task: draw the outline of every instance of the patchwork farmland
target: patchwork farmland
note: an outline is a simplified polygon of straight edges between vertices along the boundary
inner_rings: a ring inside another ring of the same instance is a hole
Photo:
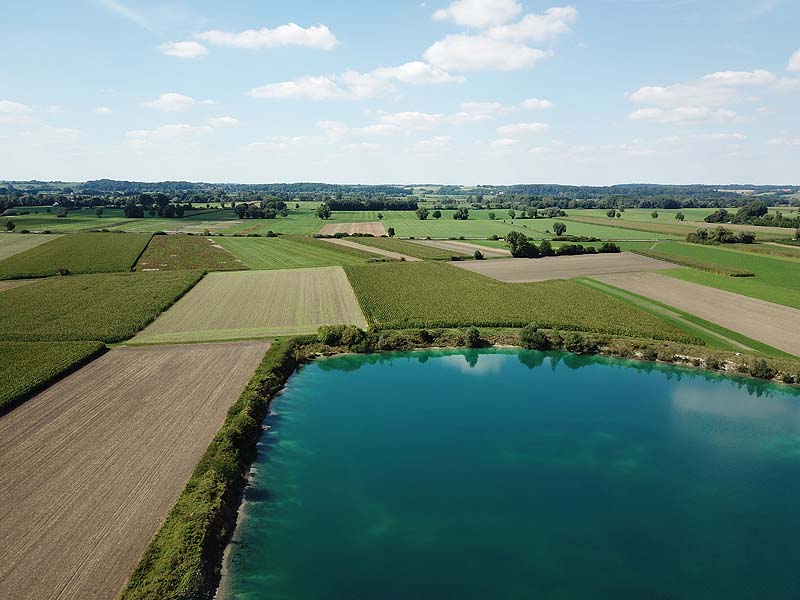
[[[303,191],[238,191],[234,188],[160,195],[160,202],[183,202],[184,217],[162,215],[154,204],[139,217],[128,216],[147,193],[109,193],[103,210],[85,206],[70,212],[23,209],[5,217],[7,230],[59,231],[59,235],[14,233],[0,234],[0,507],[0,597],[107,598],[121,592],[123,600],[210,598],[216,585],[222,551],[269,404],[298,365],[321,355],[467,346],[465,373],[480,375],[473,362],[485,346],[522,346],[527,349],[616,356],[740,372],[789,384],[800,370],[796,338],[800,255],[787,227],[775,242],[702,245],[682,241],[697,225],[637,207],[612,220],[605,210],[561,209],[567,202],[544,193],[521,207],[519,191],[485,192],[473,187],[458,194],[418,189],[384,200],[381,192],[342,194],[344,208],[321,220],[317,207],[338,201],[331,195]],[[625,252],[513,259],[511,232],[525,235],[529,244],[598,246],[613,241]],[[582,357],[555,353],[550,360],[576,371],[584,365]],[[525,351],[519,361],[534,374],[546,355]],[[686,217],[699,222],[711,209],[686,208]],[[192,207],[195,196],[209,201]]]
[[[188,294],[132,340],[133,343],[189,342],[267,337],[315,332],[319,326],[327,324],[350,324],[365,328],[366,322],[343,270],[339,267],[209,274]]]

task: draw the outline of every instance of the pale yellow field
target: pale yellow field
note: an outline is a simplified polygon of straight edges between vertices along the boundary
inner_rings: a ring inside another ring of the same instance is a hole
[[[9,234],[0,234],[0,260],[3,260],[21,252],[53,240],[61,236],[55,235],[31,234],[20,234],[13,233]]]
[[[366,234],[371,234],[375,236],[379,236],[386,235],[386,230],[382,222],[361,222],[357,223],[348,223],[326,224],[320,229],[320,234],[325,235],[333,235],[337,233],[347,233],[351,235],[355,233]]]
[[[212,273],[207,276],[184,297],[132,340],[133,344],[206,341],[260,338],[315,332],[321,324],[352,324],[364,328],[367,324],[351,286],[341,266],[318,268]]]

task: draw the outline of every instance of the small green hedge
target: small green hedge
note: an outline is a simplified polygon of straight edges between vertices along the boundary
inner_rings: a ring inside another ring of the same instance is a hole
[[[304,338],[276,341],[267,352],[241,396],[228,412],[225,422],[212,441],[172,510],[141,558],[119,598],[127,600],[141,599],[182,600],[213,597],[217,586],[224,548],[235,526],[236,515],[242,491],[246,483],[246,470],[256,457],[256,447],[262,432],[261,426],[270,401],[281,388],[298,364],[296,352],[304,342]]]

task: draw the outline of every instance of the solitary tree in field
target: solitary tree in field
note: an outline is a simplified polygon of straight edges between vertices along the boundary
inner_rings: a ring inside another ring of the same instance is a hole
[[[392,226],[387,229],[387,233],[390,238],[393,238],[395,235],[395,230]]]
[[[616,211],[616,215],[615,215],[617,219],[620,219],[622,215],[620,211],[618,211],[620,210]]]
[[[316,214],[318,218],[323,219],[329,219],[331,216],[331,209],[327,205],[323,203],[318,206],[316,210]]]
[[[509,217],[513,220],[515,218],[516,214],[514,210],[512,209],[508,211],[508,213]]]
[[[377,214],[377,218],[380,220],[382,220],[384,216],[382,212],[378,212]]]
[[[103,213],[103,208],[101,207],[97,207],[95,211],[95,213],[98,218],[102,217]]]
[[[493,212],[489,212],[488,215],[489,220],[495,220],[496,218],[496,214]]]
[[[7,220],[5,224],[6,230],[10,232],[14,230],[16,226],[14,222],[9,220]]]
[[[561,222],[555,222],[553,225],[553,231],[555,235],[560,237],[561,236],[566,232],[567,228],[565,224]]]
[[[659,216],[657,211],[655,210],[651,213],[651,217],[654,219],[657,219],[658,217]]]
[[[417,218],[420,220],[426,220],[429,214],[429,212],[427,208],[423,207],[419,207],[416,211]]]
[[[616,211],[613,209],[611,209],[607,211],[606,214],[609,218],[614,218],[616,214]]]
[[[432,214],[432,215],[435,219],[439,219],[441,218],[442,214],[440,210],[434,210]]]
[[[675,215],[675,219],[682,222],[685,219],[685,215],[680,211]]]

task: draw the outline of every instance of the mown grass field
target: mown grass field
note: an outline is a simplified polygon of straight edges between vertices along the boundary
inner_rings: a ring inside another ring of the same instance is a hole
[[[530,284],[506,284],[443,263],[424,262],[420,263],[395,263],[345,268],[363,310],[369,321],[386,328],[481,326],[523,326],[533,321],[544,327],[665,339],[686,340],[692,336],[665,321],[623,302],[581,285],[566,281],[554,281]]]
[[[138,271],[199,270],[218,271],[247,269],[242,261],[210,239],[202,236],[174,235],[158,235],[153,237],[134,268]]]
[[[662,272],[663,275],[728,291],[800,309],[800,261],[763,255],[715,246],[708,246],[684,243],[672,243],[664,242],[655,247],[658,252],[678,257],[684,257],[718,265],[725,268],[746,270],[755,273],[755,277],[731,277],[690,269],[679,269]]]
[[[305,269],[211,273],[188,294],[132,340],[134,344],[211,341],[257,338],[316,332],[319,326],[326,324],[353,324],[366,328],[366,322],[347,278],[340,267]]]
[[[130,338],[187,291],[202,277],[202,271],[174,271],[161,273],[136,273],[80,275],[50,278],[0,293],[0,341],[44,341],[97,340],[108,342],[118,342]]]
[[[371,256],[366,250],[362,253],[350,251],[319,240],[294,238],[281,236],[276,238],[224,237],[215,237],[214,241],[231,253],[247,267],[256,270],[287,269],[363,264]]]
[[[10,234],[0,234],[0,261],[45,243],[55,240],[58,236],[53,235],[25,234],[12,233]]]
[[[149,242],[151,236],[144,234],[83,233],[61,236],[47,243],[35,247],[0,262],[0,279],[44,277],[56,274],[58,269],[66,269],[73,273],[97,273],[129,271],[133,266]]]
[[[448,260],[454,256],[466,256],[464,252],[442,250],[437,248],[427,246],[409,241],[390,238],[376,237],[378,238],[349,238],[351,241],[371,247],[378,248],[426,260]]]
[[[0,416],[8,411],[30,394],[42,388],[64,373],[86,362],[101,352],[105,346],[100,342],[0,342]]]

